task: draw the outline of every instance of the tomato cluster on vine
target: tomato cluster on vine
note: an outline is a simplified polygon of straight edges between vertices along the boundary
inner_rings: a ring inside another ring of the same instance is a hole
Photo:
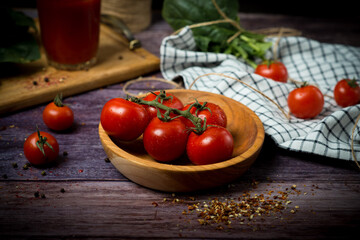
[[[142,140],[146,151],[151,157],[160,162],[171,162],[185,155],[193,164],[198,165],[210,164],[220,162],[228,159],[232,157],[234,145],[233,137],[227,128],[227,118],[223,109],[215,103],[194,101],[194,102],[184,105],[181,100],[174,95],[163,91],[158,91],[149,94],[142,98],[131,97],[130,99],[116,98],[109,100],[104,106],[101,113],[100,121],[103,128],[108,135],[121,141],[132,141],[142,136]]]

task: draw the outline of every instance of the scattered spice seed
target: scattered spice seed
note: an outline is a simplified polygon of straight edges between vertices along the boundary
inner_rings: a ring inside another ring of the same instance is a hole
[[[158,203],[154,201],[153,203],[152,201],[152,205],[155,207],[158,207],[159,204]]]
[[[28,163],[26,163],[23,167],[24,170],[28,170],[31,165]]]
[[[231,229],[232,222],[237,222],[241,224],[247,223],[250,227],[252,222],[261,221],[265,221],[265,217],[273,216],[274,217],[281,220],[286,219],[279,216],[285,212],[295,214],[298,210],[300,206],[296,206],[292,209],[289,209],[289,204],[293,203],[289,199],[289,195],[299,195],[300,191],[296,189],[296,185],[292,185],[291,187],[285,189],[285,191],[277,191],[277,194],[272,197],[272,194],[276,191],[268,191],[267,189],[265,194],[252,194],[252,190],[246,191],[237,198],[215,198],[211,199],[206,202],[188,203],[187,205],[187,209],[182,211],[183,215],[197,214],[197,220],[200,225],[215,225],[216,229],[220,230],[224,229],[224,225]],[[175,198],[175,194],[171,194],[173,198],[172,203],[183,203],[186,201]],[[257,188],[260,183],[254,180],[251,184],[253,190]],[[165,198],[163,202],[168,201]]]
[[[47,175],[45,171],[42,171],[41,174],[42,176],[46,176]]]
[[[49,82],[49,78],[47,77],[45,77],[44,80],[45,82]]]
[[[15,168],[19,167],[18,166],[16,162],[14,162],[13,164],[12,162],[12,167]]]
[[[33,81],[33,85],[35,86],[38,85],[37,81]]]
[[[7,174],[3,174],[3,178],[6,179],[8,178]]]
[[[43,192],[41,195],[41,198],[46,198],[45,194]]]
[[[66,151],[64,151],[63,154],[63,156],[68,156],[68,152]]]
[[[110,163],[110,159],[107,157],[103,160],[105,160],[105,162]]]
[[[37,192],[34,192],[34,197],[38,198],[40,195],[39,191],[35,191]]]
[[[61,193],[65,193],[65,189],[63,188],[61,188],[60,191]]]

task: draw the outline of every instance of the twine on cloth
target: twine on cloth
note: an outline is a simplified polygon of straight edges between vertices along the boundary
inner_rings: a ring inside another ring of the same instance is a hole
[[[142,93],[137,94],[129,93],[131,92],[127,91],[127,88],[131,85],[138,82],[149,81],[158,81],[173,85],[174,87],[175,85],[175,89],[179,89],[184,88],[179,84],[178,84],[175,82],[167,80],[163,78],[153,77],[138,77],[140,78],[130,80],[125,83],[122,90],[123,90],[123,92],[130,96],[136,96],[141,94]]]
[[[264,97],[273,103],[284,115],[289,121],[290,119],[290,114],[285,112],[283,108],[277,103],[272,99],[257,89],[244,82],[237,78],[232,77],[225,74],[219,73],[215,73],[209,73],[201,75],[194,79],[194,81],[190,84],[189,89],[194,85],[197,80],[203,77],[211,75],[215,75],[224,77],[232,79],[241,83],[247,87],[262,95]]]

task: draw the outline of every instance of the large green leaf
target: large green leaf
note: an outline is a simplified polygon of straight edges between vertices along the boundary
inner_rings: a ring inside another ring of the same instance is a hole
[[[15,11],[11,9],[5,8],[0,8],[0,26],[2,31],[2,35],[0,39],[0,62],[6,62],[25,63],[30,62],[36,60],[40,58],[40,53],[39,46],[33,34],[29,30],[30,27],[36,31],[36,26],[33,19],[20,12]]]
[[[183,0],[179,1],[173,0],[165,0],[163,7],[162,14],[164,18],[175,31],[189,25],[223,19],[213,4],[211,0]],[[227,39],[237,31],[236,28],[229,23],[221,23],[199,28],[194,28],[193,32],[195,36],[205,36],[211,39],[211,41],[219,43]],[[238,11],[238,0],[217,0],[216,2],[220,9],[230,18],[237,21],[238,19],[237,15]]]
[[[203,51],[231,54],[243,59],[253,67],[257,67],[254,61],[257,58],[264,59],[265,53],[271,46],[271,42],[265,42],[263,35],[257,34],[244,30],[232,42],[228,43],[227,40],[240,30],[229,23],[219,23],[198,27],[191,27],[198,50]],[[162,13],[163,17],[174,30],[177,30],[186,26],[224,19],[216,8],[211,0],[165,0],[163,6]],[[216,0],[216,3],[225,15],[239,24],[238,11],[238,0]]]

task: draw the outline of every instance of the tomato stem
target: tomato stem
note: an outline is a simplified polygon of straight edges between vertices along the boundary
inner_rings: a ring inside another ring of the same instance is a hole
[[[192,114],[191,114],[190,110],[194,107],[202,109],[207,109],[209,108],[205,107],[206,103],[205,102],[202,106],[197,100],[195,102],[190,105],[188,109],[184,110],[181,110],[174,108],[169,107],[162,104],[163,100],[173,99],[172,98],[172,96],[166,96],[165,90],[161,90],[159,94],[151,93],[156,95],[155,99],[151,101],[146,101],[140,98],[134,97],[130,97],[130,101],[140,104],[152,106],[156,108],[157,110],[157,116],[160,120],[165,121],[169,121],[182,116],[188,119],[193,123],[195,127],[193,128],[194,132],[199,133],[201,133],[206,130],[206,119],[204,119],[204,121],[200,118]],[[170,113],[174,113],[178,116],[176,116],[172,118],[170,117]],[[160,109],[165,111],[165,113],[161,115]]]
[[[56,106],[59,107],[63,107],[64,105],[62,102],[62,93],[58,94],[57,94],[54,99],[54,101],[53,101]]]
[[[46,155],[44,149],[44,144],[45,144],[53,151],[54,151],[53,147],[47,142],[47,138],[42,136],[41,136],[38,126],[37,128],[37,132],[39,139],[36,143],[36,144],[39,149],[43,154],[46,158]]]

